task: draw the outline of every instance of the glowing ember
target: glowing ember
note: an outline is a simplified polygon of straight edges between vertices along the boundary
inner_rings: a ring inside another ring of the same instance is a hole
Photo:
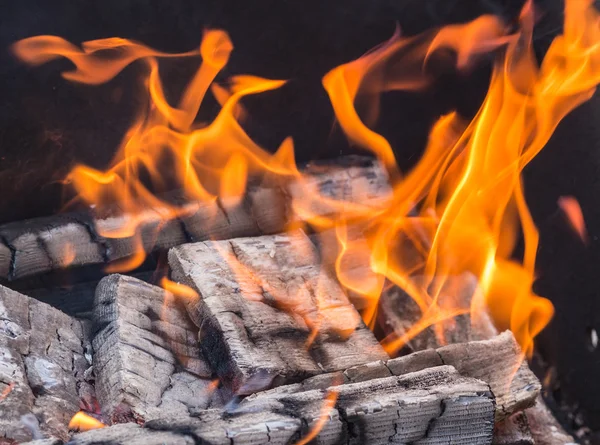
[[[559,197],[558,204],[564,213],[573,229],[584,243],[587,243],[588,239],[587,231],[585,222],[581,208],[578,202],[574,197],[568,196]]]
[[[106,426],[105,424],[85,413],[79,410],[73,417],[70,421],[68,426],[69,430],[76,431],[87,431],[102,428]]]
[[[598,16],[590,0],[566,0],[564,35],[556,37],[539,67],[535,60],[531,43],[534,11],[528,2],[521,15],[519,30],[510,35],[500,19],[486,15],[466,24],[449,26],[407,39],[395,34],[390,40],[359,59],[334,69],[322,79],[341,127],[351,142],[376,155],[387,168],[394,183],[392,199],[377,204],[333,201],[310,189],[309,201],[293,201],[294,212],[316,230],[335,229],[340,251],[335,268],[340,282],[364,299],[363,317],[372,327],[379,297],[385,285],[400,285],[416,302],[424,316],[406,336],[386,339],[386,347],[396,350],[409,338],[432,324],[443,338],[445,324],[466,308],[441,305],[440,293],[448,280],[468,274],[477,277],[481,298],[472,298],[472,318],[487,305],[500,329],[511,328],[525,352],[532,353],[533,339],[548,322],[554,311],[549,301],[533,293],[538,234],[526,204],[520,175],[523,169],[544,146],[559,122],[567,113],[592,96],[600,79],[600,31]],[[213,84],[216,74],[225,66],[234,47],[224,31],[208,31],[199,49],[179,54],[165,54],[127,40],[115,38],[85,42],[81,49],[55,36],[37,36],[15,43],[14,52],[29,64],[40,64],[63,56],[72,61],[77,69],[63,74],[68,80],[90,84],[106,83],[135,60],[143,61],[147,69],[145,83],[149,104],[131,126],[110,169],[102,172],[79,164],[68,177],[80,200],[102,210],[115,202],[130,216],[112,227],[98,227],[100,234],[109,237],[134,237],[138,248],[135,255],[112,267],[111,271],[133,269],[146,257],[139,226],[157,217],[164,223],[187,211],[156,197],[171,186],[180,187],[189,201],[212,202],[234,207],[241,203],[249,178],[263,174],[293,179],[302,186],[311,187],[295,166],[292,140],[285,140],[274,155],[254,143],[237,121],[247,114],[239,102],[246,96],[280,88],[284,81],[245,76],[234,77],[226,87]],[[420,162],[404,178],[398,170],[391,144],[362,121],[354,105],[356,97],[370,106],[368,117],[377,117],[378,96],[386,91],[425,89],[434,79],[427,64],[439,49],[454,51],[458,70],[473,64],[480,53],[494,51],[496,60],[488,94],[473,122],[464,122],[456,112],[442,117],[432,128],[428,144]],[[175,108],[166,101],[158,68],[161,57],[199,57],[203,60]],[[211,123],[195,123],[196,115],[209,88],[223,108]],[[358,257],[371,267],[368,276],[355,277],[347,267],[349,257]],[[562,205],[581,237],[585,226],[570,200]],[[331,217],[310,211],[316,202],[325,202],[336,210]],[[359,225],[367,236],[358,242],[347,235],[352,225]],[[189,291],[164,282],[176,294],[191,298]],[[524,253],[515,257],[515,245],[523,237]],[[166,169],[176,172],[175,184],[168,183]]]

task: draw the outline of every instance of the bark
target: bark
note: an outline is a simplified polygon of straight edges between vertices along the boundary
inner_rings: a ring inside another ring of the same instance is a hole
[[[296,231],[289,234],[190,244],[171,249],[168,256],[173,278],[195,289],[201,298],[187,302],[188,311],[193,321],[200,327],[201,344],[218,375],[239,394],[249,394],[269,387],[302,380],[322,372],[341,370],[355,365],[388,357],[370,332],[362,323],[358,314],[336,282],[320,268],[314,247],[302,231]]]
[[[210,370],[199,349],[197,339],[198,331],[187,315],[185,309],[173,295],[160,288],[131,277],[111,275],[102,279],[97,288],[93,316],[96,333],[93,340],[97,395],[104,414],[111,423],[134,419],[146,420],[158,417],[188,416],[190,409],[207,408],[212,396],[213,388]]]
[[[27,441],[42,433],[63,439],[68,438],[67,425],[70,419],[80,408],[80,391],[90,388],[83,376],[89,364],[84,356],[84,343],[82,326],[78,321],[47,305],[0,286],[0,395],[0,440]]]
[[[102,235],[131,223],[132,215],[116,210],[113,215],[101,215],[73,214],[42,218],[0,226],[0,279],[11,281],[67,268],[96,265],[102,267],[131,256],[141,244],[147,253],[166,249],[188,242],[270,234],[280,232],[292,221],[302,219],[306,211],[322,215],[337,211],[334,206],[323,204],[317,193],[338,200],[377,205],[384,201],[390,190],[387,175],[379,163],[365,158],[351,157],[331,163],[309,165],[306,169],[307,176],[301,180],[265,180],[260,184],[251,184],[241,204],[233,206],[219,200],[207,203],[191,202],[184,203],[182,198],[173,194],[164,197],[166,201],[182,204],[183,212],[179,219],[165,221],[164,211],[159,208],[147,209],[135,218],[144,220],[136,237],[109,238]]]

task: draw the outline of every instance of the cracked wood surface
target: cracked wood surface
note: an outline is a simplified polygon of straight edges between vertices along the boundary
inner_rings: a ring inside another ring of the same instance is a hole
[[[219,445],[269,444],[274,445],[296,443],[319,426],[318,434],[311,443],[324,445],[345,443],[349,445],[398,443],[427,445],[458,444],[480,445],[489,444],[492,439],[494,408],[493,398],[486,384],[475,379],[462,377],[451,366],[442,366],[400,376],[379,378],[357,383],[348,383],[320,389],[298,390],[297,385],[280,387],[248,397],[232,411],[204,410],[194,418],[150,421],[142,428],[135,424],[119,425],[74,435],[69,443],[75,445],[91,445],[97,443],[155,445],[166,443],[177,445],[205,443]],[[327,406],[324,402],[330,394],[336,394],[334,401]]]
[[[198,347],[198,330],[188,317],[185,309],[172,294],[159,287],[151,285],[135,278],[119,275],[111,275],[101,280],[97,288],[93,316],[95,335],[93,341],[97,396],[105,416],[112,422],[121,422],[129,419],[144,420],[160,417],[187,417],[191,409],[207,408],[214,391],[210,369]]]
[[[89,390],[89,386],[84,379],[84,373],[89,365],[84,355],[83,328],[78,321],[52,307],[6,288],[0,285],[0,443],[20,442],[30,440],[37,429],[46,434],[63,439],[68,438],[67,425],[70,419],[80,408],[80,391]],[[25,426],[31,423],[35,424],[32,429]],[[23,423],[22,418],[31,419]]]
[[[109,264],[130,256],[141,245],[146,252],[162,250],[188,242],[276,233],[282,231],[288,223],[301,218],[306,211],[322,215],[336,211],[335,207],[324,203],[317,193],[335,200],[344,200],[369,206],[380,205],[389,195],[390,189],[387,174],[378,162],[367,158],[349,157],[327,162],[308,165],[304,171],[307,175],[301,180],[290,180],[278,178],[263,178],[262,184],[250,184],[241,205],[233,206],[219,200],[207,203],[189,202],[182,205],[182,215],[177,219],[165,222],[164,211],[158,208],[146,210],[135,218],[144,221],[139,230],[139,236],[112,238],[102,236],[131,222],[132,215],[116,209],[113,215],[68,214],[0,225],[0,278],[9,281],[71,267]],[[171,203],[182,202],[173,193],[163,197]]]
[[[185,301],[192,320],[200,327],[200,342],[219,377],[239,394],[249,394],[268,387],[301,380],[323,372],[340,370],[369,361],[388,358],[372,334],[362,323],[354,307],[350,304],[338,283],[320,268],[315,248],[303,232],[297,231],[288,234],[188,244],[171,249],[169,259],[173,278],[195,289],[200,295],[199,299]]]

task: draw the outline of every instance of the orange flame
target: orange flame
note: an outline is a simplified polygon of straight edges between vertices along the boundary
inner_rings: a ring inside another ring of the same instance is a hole
[[[79,411],[74,415],[70,421],[68,426],[69,430],[76,431],[87,431],[95,429],[104,428],[106,425],[93,417],[87,414],[82,411]]]
[[[253,142],[237,121],[247,113],[239,103],[244,97],[279,88],[285,81],[238,75],[223,87],[213,81],[228,61],[233,46],[225,31],[206,31],[199,50],[169,55],[125,39],[114,38],[86,42],[79,48],[53,35],[34,37],[17,42],[12,49],[23,60],[35,66],[63,56],[75,64],[75,70],[62,74],[68,80],[90,84],[107,82],[135,60],[143,62],[148,102],[128,131],[110,168],[104,172],[78,164],[67,178],[82,201],[106,211],[115,202],[127,217],[104,220],[97,231],[105,237],[131,238],[137,253],[111,266],[111,271],[135,269],[142,262],[149,247],[148,233],[142,239],[141,228],[151,227],[158,233],[162,224],[189,211],[158,197],[160,192],[179,186],[188,200],[213,204],[218,198],[232,207],[241,203],[249,178],[266,173],[291,178],[307,192],[291,203],[296,215],[317,230],[334,228],[339,246],[335,270],[342,285],[360,296],[363,319],[373,327],[378,300],[387,283],[401,287],[414,299],[424,317],[408,332],[388,338],[387,347],[398,350],[406,339],[433,324],[442,338],[445,324],[470,308],[445,301],[447,283],[466,274],[476,277],[483,303],[476,297],[470,307],[474,320],[487,304],[499,329],[511,328],[524,350],[531,354],[535,335],[549,322],[554,310],[549,301],[533,293],[538,233],[526,204],[520,174],[533,157],[544,147],[561,118],[591,96],[600,80],[600,31],[598,14],[589,0],[566,0],[564,33],[555,39],[539,67],[531,43],[533,23],[531,2],[522,11],[519,31],[507,36],[507,27],[496,17],[486,15],[466,24],[448,26],[406,39],[397,34],[364,56],[330,71],[322,80],[340,125],[350,142],[378,156],[394,181],[392,197],[375,203],[336,201],[323,195],[295,167],[292,139],[286,139],[273,155]],[[378,117],[379,96],[387,91],[426,89],[434,80],[431,59],[452,53],[458,70],[472,65],[479,54],[494,50],[496,61],[487,97],[472,122],[466,122],[455,112],[442,117],[432,128],[425,152],[416,167],[402,178],[390,143],[367,125]],[[168,103],[159,71],[160,59],[201,57],[202,62],[175,107]],[[196,123],[197,113],[209,89],[222,107],[211,123]],[[570,218],[580,234],[583,226],[572,205],[567,205]],[[348,235],[353,226],[361,227],[364,236],[359,240]],[[367,107],[364,122],[355,107],[357,100]],[[331,217],[313,210],[316,205],[334,210]],[[524,253],[517,255],[514,250],[520,237],[524,239]],[[367,271],[356,274],[351,267],[363,263]],[[190,291],[177,288],[174,292],[190,298]]]
[[[190,287],[183,284],[172,281],[165,277],[161,280],[160,284],[162,288],[176,296],[189,300],[195,300],[199,299],[199,295],[195,290]]]
[[[321,410],[319,419],[317,421],[313,426],[306,436],[305,436],[295,444],[297,445],[305,445],[309,443],[318,436],[320,432],[330,419],[331,412],[335,409],[335,405],[337,400],[339,391],[335,388],[330,389],[325,397]]]

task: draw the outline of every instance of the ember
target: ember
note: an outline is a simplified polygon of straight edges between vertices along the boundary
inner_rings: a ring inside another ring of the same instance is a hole
[[[75,436],[82,442],[143,440],[170,441],[177,435],[233,443],[380,443],[491,443],[505,435],[527,444],[515,416],[532,416],[533,424],[548,424],[545,416],[532,410],[541,387],[524,360],[534,353],[534,339],[554,315],[552,303],[532,291],[539,235],[525,200],[521,172],[544,147],[563,116],[591,97],[600,81],[600,17],[589,0],[566,0],[564,33],[555,39],[539,66],[532,48],[533,3],[527,2],[514,28],[492,15],[407,38],[398,33],[362,57],[333,69],[321,81],[347,140],[377,159],[354,158],[341,165],[296,165],[292,139],[285,139],[274,154],[255,143],[241,126],[248,116],[243,99],[281,88],[286,82],[241,74],[220,85],[214,80],[226,66],[234,47],[226,31],[207,30],[198,49],[172,55],[120,37],[89,41],[78,47],[57,36],[30,37],[13,44],[14,54],[32,66],[67,57],[76,68],[62,74],[66,80],[92,85],[107,83],[136,60],[146,68],[143,83],[147,101],[128,131],[109,169],[102,171],[78,164],[66,179],[93,216],[65,216],[57,227],[42,221],[0,228],[0,274],[10,280],[69,267],[104,264],[106,273],[135,271],[153,251],[169,249],[170,278],[162,277],[160,288],[126,275],[105,276],[95,288],[92,335],[93,361],[85,374],[79,362],[73,386],[64,390],[70,401],[88,387],[90,372],[106,424],[138,423],[143,426],[112,427]],[[409,173],[400,172],[391,143],[372,129],[383,92],[425,90],[436,81],[435,61],[451,54],[456,71],[472,69],[483,55],[493,55],[495,62],[488,93],[476,117],[468,123],[456,111],[441,117],[433,127],[422,158]],[[168,103],[159,67],[164,59],[198,58],[202,61],[175,106]],[[45,395],[26,386],[33,381],[31,364],[23,368],[17,388],[28,395],[27,407],[44,419],[52,414],[36,405]],[[574,198],[562,198],[559,204],[582,241],[588,240],[583,215]],[[212,122],[197,122],[197,116],[209,90],[222,108]],[[105,427],[103,422],[78,411],[67,427],[83,431]],[[13,341],[6,355],[27,363],[37,359]],[[86,326],[73,322],[81,333],[70,353],[80,358]],[[53,367],[58,367],[63,353],[48,346],[44,353]],[[30,327],[19,312],[20,324],[6,329],[15,338]],[[10,382],[0,397],[17,405]],[[21,440],[28,434],[22,429],[1,435]],[[393,359],[409,347],[415,354]],[[67,431],[57,426],[62,440]]]

